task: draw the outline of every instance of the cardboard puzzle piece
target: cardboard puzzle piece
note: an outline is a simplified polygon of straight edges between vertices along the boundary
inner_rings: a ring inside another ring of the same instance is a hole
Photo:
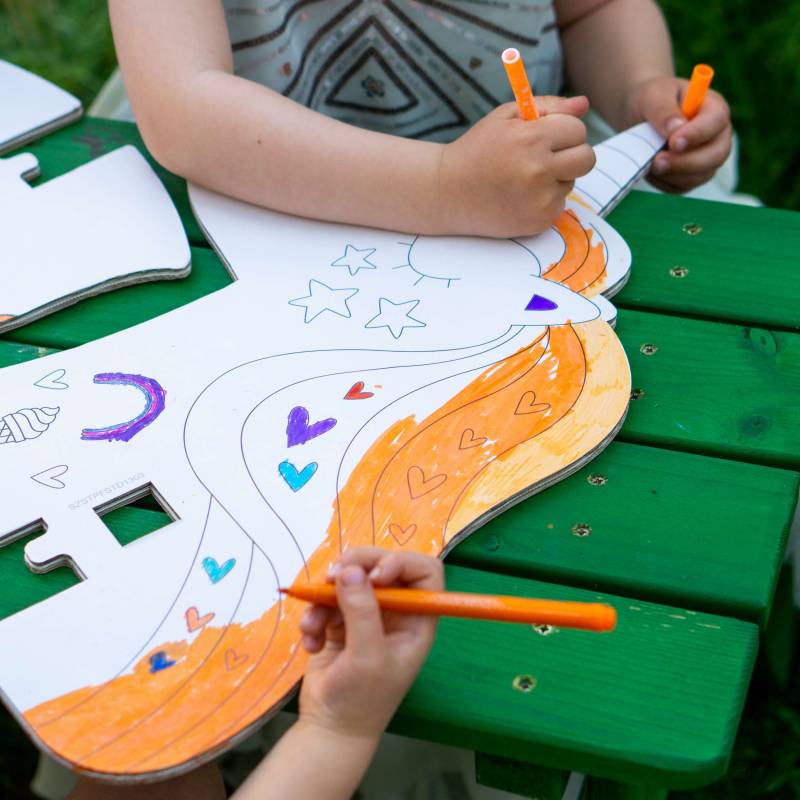
[[[0,149],[0,153],[16,148],[78,119],[83,111],[78,99],[46,80],[8,62],[0,60]]]
[[[0,281],[4,287],[0,304],[0,333],[22,325],[92,295],[138,282],[186,277],[191,267],[190,250],[180,219],[167,192],[143,156],[133,146],[125,146],[34,188],[25,181],[39,174],[35,157],[28,152],[0,161],[0,213],[4,221],[3,255],[0,259]]]
[[[294,692],[305,663],[296,627],[304,604],[280,596],[278,586],[320,578],[341,551],[364,543],[441,555],[495,514],[580,468],[609,442],[625,418],[631,388],[627,358],[611,326],[616,312],[605,297],[622,287],[630,269],[630,249],[609,225],[577,201],[541,236],[512,240],[416,236],[289,217],[190,186],[194,212],[237,281],[213,294],[114,336],[0,371],[0,471],[9,500],[0,505],[0,545],[39,525],[46,533],[27,544],[26,559],[37,570],[68,559],[87,579],[0,622],[0,673],[0,694],[38,746],[75,769],[123,781],[170,775],[209,759],[250,733]],[[99,514],[152,485],[173,512],[173,523],[122,548],[104,528]],[[615,182],[630,187],[628,165]],[[14,166],[18,173],[31,168],[30,159]]]

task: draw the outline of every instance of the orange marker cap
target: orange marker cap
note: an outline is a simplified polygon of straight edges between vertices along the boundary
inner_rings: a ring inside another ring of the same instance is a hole
[[[528,121],[538,119],[539,115],[534,102],[532,90],[524,66],[520,52],[515,47],[504,50],[501,56],[511,87],[523,119]]]
[[[714,76],[714,71],[711,66],[704,64],[699,64],[694,67],[683,103],[681,109],[684,116],[688,119],[692,119],[698,112],[704,101]]]

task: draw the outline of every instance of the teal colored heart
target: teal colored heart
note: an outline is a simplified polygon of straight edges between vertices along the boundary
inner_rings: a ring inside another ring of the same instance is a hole
[[[306,465],[302,470],[298,471],[297,467],[289,461],[285,460],[279,464],[278,469],[279,472],[292,491],[297,492],[305,486],[313,476],[318,468],[317,462],[312,462]]]
[[[205,557],[202,562],[202,566],[211,581],[215,584],[222,580],[233,568],[236,562],[236,558],[230,558],[221,565],[212,557]]]

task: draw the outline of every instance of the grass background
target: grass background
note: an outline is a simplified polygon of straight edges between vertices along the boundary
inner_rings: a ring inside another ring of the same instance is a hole
[[[800,209],[800,10],[797,0],[704,0],[661,0],[672,30],[679,73],[688,74],[693,64],[703,60],[716,66],[715,87],[729,99],[741,145],[740,190],[760,196],[770,206]],[[0,56],[49,78],[81,98],[87,107],[116,64],[104,0],[0,0]],[[788,687],[779,688],[762,670],[753,683],[728,777],[721,783],[701,791],[672,795],[683,800],[800,800],[800,680],[796,674]],[[0,708],[0,797],[10,800],[30,800],[27,785],[36,763],[36,753],[6,712]]]

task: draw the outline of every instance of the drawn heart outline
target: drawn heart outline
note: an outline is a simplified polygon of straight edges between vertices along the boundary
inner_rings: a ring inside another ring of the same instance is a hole
[[[526,391],[520,398],[513,414],[520,415],[544,412],[550,408],[550,403],[536,403],[536,394],[532,391]]]
[[[154,674],[160,671],[168,668],[174,665],[177,662],[168,658],[166,651],[158,651],[149,657],[150,668],[150,672]]]
[[[375,393],[367,391],[368,392],[363,391],[365,385],[363,381],[358,381],[352,385],[344,397],[345,400],[356,400],[367,399],[373,397]]]
[[[61,489],[65,488],[65,483],[58,479],[70,469],[67,465],[57,465],[30,476],[31,479],[48,488]]]
[[[406,544],[414,535],[417,529],[417,525],[413,522],[404,528],[398,524],[394,523],[390,523],[388,527],[388,531],[398,544],[402,546]]]
[[[305,444],[312,439],[322,435],[332,429],[337,423],[336,418],[328,418],[309,424],[309,411],[303,406],[296,406],[290,411],[286,430],[288,447]]]
[[[186,610],[185,616],[188,632],[192,633],[208,624],[215,616],[215,612],[210,612],[200,617],[198,609],[194,605]]]
[[[294,493],[301,489],[309,482],[316,472],[318,468],[318,462],[311,462],[305,466],[302,470],[298,470],[294,464],[287,460],[279,463],[278,470],[281,476]]]
[[[407,482],[411,499],[417,499],[440,487],[447,480],[447,475],[442,473],[426,478],[424,472],[421,467],[415,465],[408,468],[407,476]]]
[[[469,449],[483,445],[487,441],[487,437],[482,437],[476,436],[474,430],[470,428],[466,428],[462,433],[459,445],[459,450],[464,450]]]
[[[69,388],[69,384],[61,380],[66,375],[66,370],[62,368],[52,371],[35,382],[33,385],[43,389],[58,390],[64,390]]]
[[[236,563],[236,558],[230,558],[221,565],[212,557],[205,557],[202,562],[202,566],[212,583],[215,584],[222,580],[233,568]]]
[[[225,662],[226,670],[231,671],[245,663],[248,659],[248,654],[238,654],[232,647],[225,652]]]

